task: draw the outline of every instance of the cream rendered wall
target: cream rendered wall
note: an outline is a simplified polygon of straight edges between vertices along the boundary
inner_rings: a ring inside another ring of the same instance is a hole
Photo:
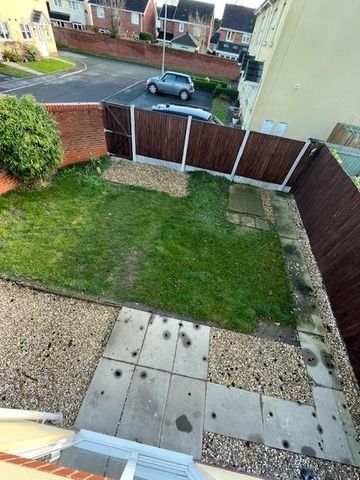
[[[61,0],[61,6],[56,6],[54,0],[49,0],[50,9],[53,11],[69,14],[70,16],[70,22],[80,23],[85,26],[87,25],[87,19],[85,13],[85,6],[84,1],[80,0],[75,0],[78,5],[78,10],[71,9],[69,4],[69,0]]]
[[[301,140],[313,137],[325,140],[337,122],[351,123],[360,121],[360,63],[359,59],[360,39],[360,30],[357,25],[360,14],[360,0],[347,0],[343,2],[336,0],[293,0],[286,5],[287,13],[282,19],[283,24],[273,47],[251,45],[252,53],[258,46],[257,59],[265,62],[265,71],[249,122],[248,127],[259,131],[264,120],[272,120],[276,122],[285,122],[289,125],[284,136]]]
[[[42,12],[46,18],[45,22],[41,26],[46,43],[49,55],[57,56],[57,49],[51,25],[45,0],[0,0],[0,21],[6,22],[9,26],[11,37],[10,41],[18,41],[31,44],[35,44],[39,50],[41,50],[38,35],[36,29],[38,25],[36,24],[31,24],[31,19],[33,10],[38,10]],[[26,40],[23,39],[19,23],[30,23],[32,34],[32,40]],[[0,50],[6,46],[7,40],[0,40]]]

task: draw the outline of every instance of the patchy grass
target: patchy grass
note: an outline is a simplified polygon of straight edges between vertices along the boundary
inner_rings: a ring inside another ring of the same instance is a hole
[[[0,271],[12,276],[23,276],[41,281],[49,287],[111,297],[120,301],[134,301],[172,312],[219,323],[224,326],[244,332],[254,330],[258,318],[268,318],[284,324],[293,324],[292,299],[279,241],[276,232],[239,229],[225,219],[229,184],[226,180],[197,172],[189,176],[189,197],[175,198],[162,193],[125,185],[114,185],[106,182],[90,166],[78,166],[59,171],[51,186],[37,191],[14,191],[0,197]]]
[[[212,114],[216,116],[222,123],[227,124],[228,113],[229,105],[230,107],[230,102],[225,101],[224,99],[218,98],[217,97],[213,99],[212,106]]]
[[[15,67],[10,66],[0,62],[0,74],[2,74],[14,77],[21,78],[31,77],[33,75],[30,73]]]
[[[22,63],[27,67],[41,73],[53,73],[65,71],[69,70],[73,68],[75,64],[71,60],[65,59],[46,58],[35,62],[28,62]]]

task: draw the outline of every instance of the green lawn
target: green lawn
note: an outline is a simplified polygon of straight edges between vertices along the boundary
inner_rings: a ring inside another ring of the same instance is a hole
[[[214,98],[212,104],[212,112],[222,123],[227,124],[228,111],[230,104],[230,103],[220,98]]]
[[[20,78],[30,77],[33,75],[30,73],[22,70],[5,64],[0,62],[0,74],[2,74]]]
[[[165,194],[136,187],[106,183],[94,170],[89,173],[89,167],[77,166],[60,171],[50,187],[35,191],[12,191],[0,198],[0,271],[7,274],[39,280],[49,287],[111,297],[121,301],[134,301],[179,314],[216,322],[239,331],[248,332],[255,328],[257,318],[271,318],[284,324],[294,324],[291,294],[278,237],[274,231],[259,231],[251,229],[239,229],[225,219],[229,184],[226,180],[198,172],[190,175],[188,197],[176,199]]]
[[[41,73],[54,73],[69,70],[73,68],[75,64],[71,60],[65,59],[46,58],[35,62],[27,62],[23,63],[23,65]]]

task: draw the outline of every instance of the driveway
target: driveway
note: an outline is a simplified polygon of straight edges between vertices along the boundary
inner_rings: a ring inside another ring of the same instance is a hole
[[[71,57],[79,67],[80,73],[46,75],[24,79],[16,79],[0,82],[0,93],[6,93],[18,95],[31,94],[39,101],[48,103],[65,102],[92,102],[107,101],[127,105],[132,104],[142,108],[149,108],[158,103],[181,103],[190,104],[175,97],[165,95],[159,96],[149,94],[146,90],[145,80],[151,76],[159,75],[160,70],[156,68],[83,54],[66,52],[66,56]],[[204,92],[195,92],[191,104],[211,109],[211,94]]]

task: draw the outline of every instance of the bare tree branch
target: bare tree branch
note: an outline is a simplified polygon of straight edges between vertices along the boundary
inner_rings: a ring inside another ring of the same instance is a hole
[[[199,44],[199,52],[206,52],[207,46],[207,31],[209,27],[208,23],[205,16],[201,16],[198,10],[196,10],[195,14],[189,14],[189,23],[194,25],[191,34],[198,40]]]

